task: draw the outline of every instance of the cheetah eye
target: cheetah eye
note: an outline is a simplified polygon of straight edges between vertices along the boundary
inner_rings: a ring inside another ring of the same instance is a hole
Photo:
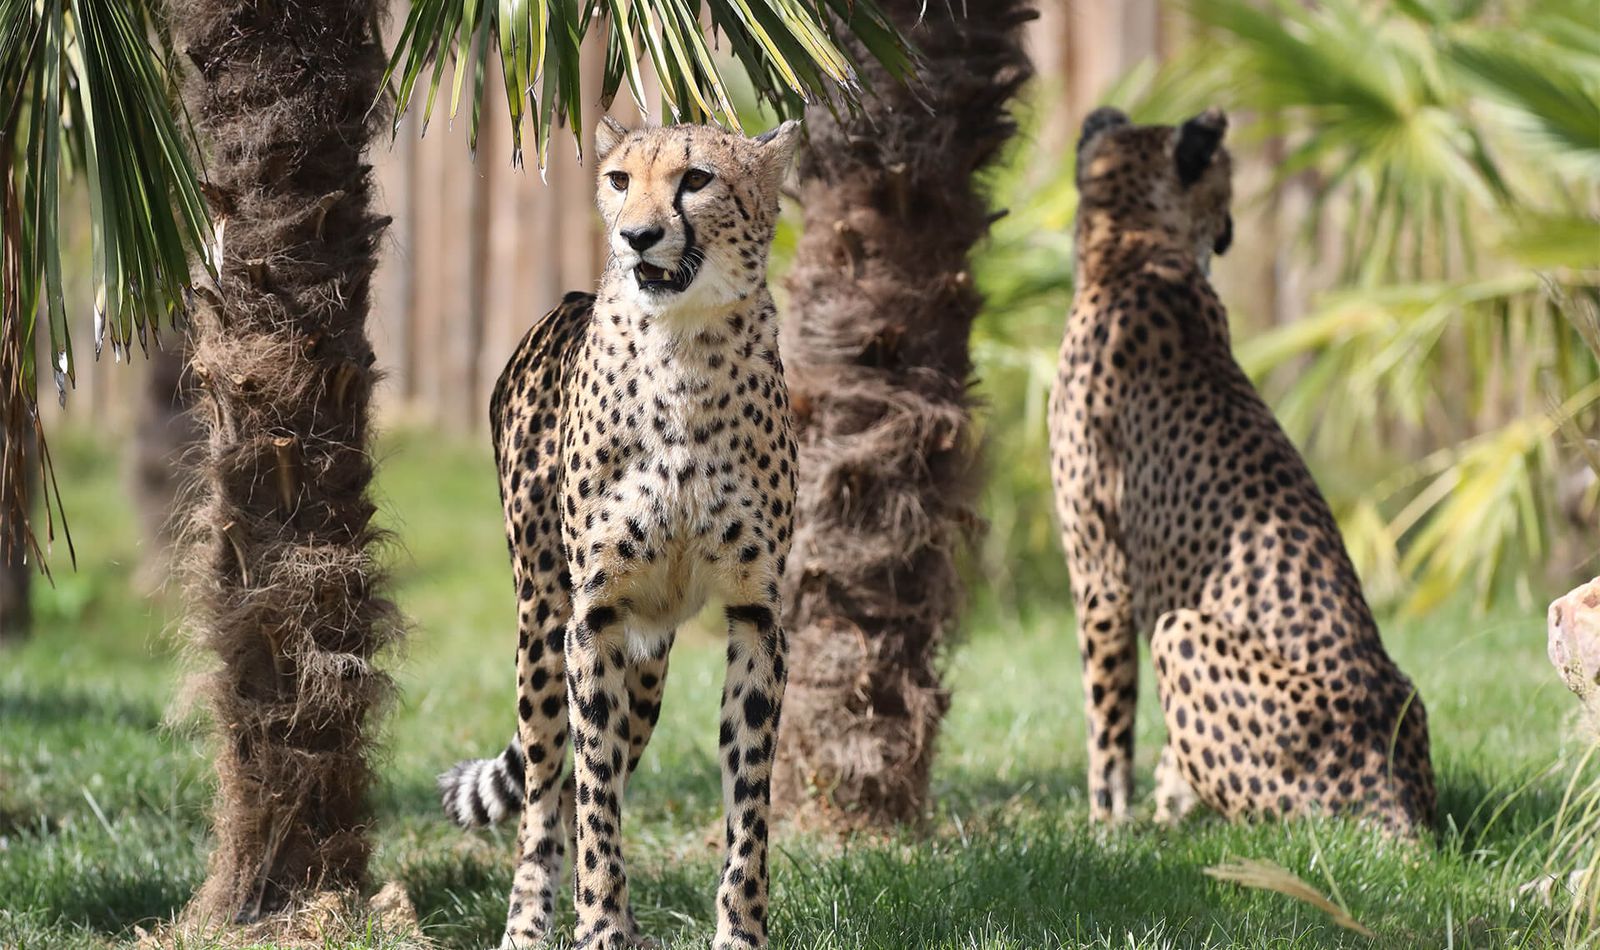
[[[685,191],[693,192],[700,190],[710,183],[714,176],[709,172],[699,169],[691,169],[683,175],[682,184]]]
[[[628,188],[629,182],[629,174],[619,171],[607,172],[607,177],[611,186],[617,191],[624,191]]]

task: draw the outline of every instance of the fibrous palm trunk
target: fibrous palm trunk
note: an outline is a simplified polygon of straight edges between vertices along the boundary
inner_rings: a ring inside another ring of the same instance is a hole
[[[23,640],[31,630],[30,590],[33,567],[27,559],[28,546],[24,526],[34,467],[26,444],[8,443],[5,434],[0,432],[0,456],[9,451],[18,453],[23,457],[15,469],[16,479],[0,478],[0,644]]]
[[[925,56],[918,83],[901,88],[878,71],[863,116],[838,121],[824,108],[811,108],[798,175],[805,227],[787,283],[790,297],[783,348],[801,435],[799,528],[785,581],[793,654],[773,796],[781,805],[832,825],[877,826],[917,819],[923,812],[935,739],[949,700],[936,669],[941,645],[956,621],[962,593],[954,556],[976,518],[977,448],[970,414],[968,337],[981,303],[968,270],[969,253],[991,224],[989,210],[975,177],[1015,131],[1007,105],[1030,72],[1018,29],[1034,12],[1021,0],[923,7],[923,0],[884,0],[884,6]]]
[[[161,346],[150,351],[131,452],[129,478],[131,495],[140,522],[143,547],[136,586],[146,592],[154,592],[164,585],[177,552],[174,535],[185,516],[182,510],[184,472],[203,436],[191,411],[194,400],[193,378],[187,372],[182,340],[162,337]]]
[[[378,0],[179,0],[173,22],[195,67],[189,80],[189,110],[202,141],[218,230],[219,282],[198,274],[189,343],[207,436],[192,530],[190,594],[196,640],[216,660],[204,689],[215,720],[219,777],[215,853],[191,913],[201,924],[246,919],[294,905],[315,889],[344,890],[362,884],[369,854],[372,721],[391,684],[373,661],[399,630],[375,563],[368,420],[374,357],[365,329],[376,244],[387,222],[369,211],[370,169],[362,160],[378,116],[372,110],[384,59],[374,39]]]

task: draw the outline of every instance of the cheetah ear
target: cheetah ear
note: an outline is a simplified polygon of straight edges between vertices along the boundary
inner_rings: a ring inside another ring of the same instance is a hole
[[[757,147],[758,163],[764,183],[775,195],[782,182],[800,140],[801,124],[800,120],[788,120],[776,127],[755,137],[751,140]]]
[[[1228,125],[1226,116],[1220,109],[1212,108],[1186,121],[1180,129],[1174,151],[1176,169],[1180,182],[1186,187],[1197,181],[1211,164],[1222,141]]]
[[[1101,107],[1092,111],[1084,120],[1077,149],[1080,154],[1088,143],[1095,137],[1109,129],[1128,125],[1130,120],[1126,114],[1120,110],[1112,107]]]
[[[616,148],[628,134],[629,130],[610,115],[603,115],[600,120],[595,131],[595,147],[597,158],[602,160]]]

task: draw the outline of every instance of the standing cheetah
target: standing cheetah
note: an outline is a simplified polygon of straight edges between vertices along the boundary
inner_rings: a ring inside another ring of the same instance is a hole
[[[520,810],[519,851],[503,945],[529,947],[549,941],[563,850],[575,827],[576,946],[596,950],[628,946],[639,940],[631,913],[621,845],[622,793],[657,721],[674,629],[713,597],[725,602],[729,636],[720,735],[727,850],[717,894],[716,950],[767,945],[769,776],[786,676],[778,583],[791,542],[797,454],[765,272],[782,180],[799,133],[793,121],[753,140],[699,125],[628,131],[607,118],[597,133],[598,204],[608,232],[610,255],[597,295],[572,294],[530,329],[496,386],[490,416],[518,598],[518,735],[499,758],[462,763],[440,779],[445,808],[460,824],[481,824]],[[574,773],[561,782],[570,718]]]
[[[1096,820],[1124,820],[1131,793],[1138,634],[1149,632],[1168,738],[1157,772],[1158,818],[1175,818],[1198,798],[1226,815],[1364,811],[1405,835],[1431,822],[1435,799],[1424,708],[1412,685],[1386,654],[1330,510],[1296,449],[1232,356],[1226,315],[1206,277],[1210,257],[1231,243],[1229,154],[1221,146],[1227,119],[1215,109],[1176,127],[1133,125],[1117,110],[1099,109],[1087,118],[1078,148],[1077,286],[1049,411],[1054,485],[1077,609],[1088,730],[1090,807]]]

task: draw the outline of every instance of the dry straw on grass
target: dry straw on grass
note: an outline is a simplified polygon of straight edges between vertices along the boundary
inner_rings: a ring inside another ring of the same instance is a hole
[[[366,902],[357,901],[346,892],[322,891],[309,896],[293,910],[271,915],[249,925],[212,927],[190,918],[147,930],[135,926],[135,950],[182,950],[200,945],[210,950],[228,950],[267,946],[289,950],[312,950],[353,945],[390,950],[431,950],[436,944],[422,933],[416,910],[402,885],[392,880]]]
[[[1285,895],[1315,907],[1327,914],[1335,924],[1370,938],[1376,935],[1352,916],[1347,909],[1334,902],[1311,885],[1287,869],[1271,861],[1258,859],[1234,859],[1228,862],[1204,869],[1204,873],[1214,879],[1231,882],[1246,887],[1271,891]]]

